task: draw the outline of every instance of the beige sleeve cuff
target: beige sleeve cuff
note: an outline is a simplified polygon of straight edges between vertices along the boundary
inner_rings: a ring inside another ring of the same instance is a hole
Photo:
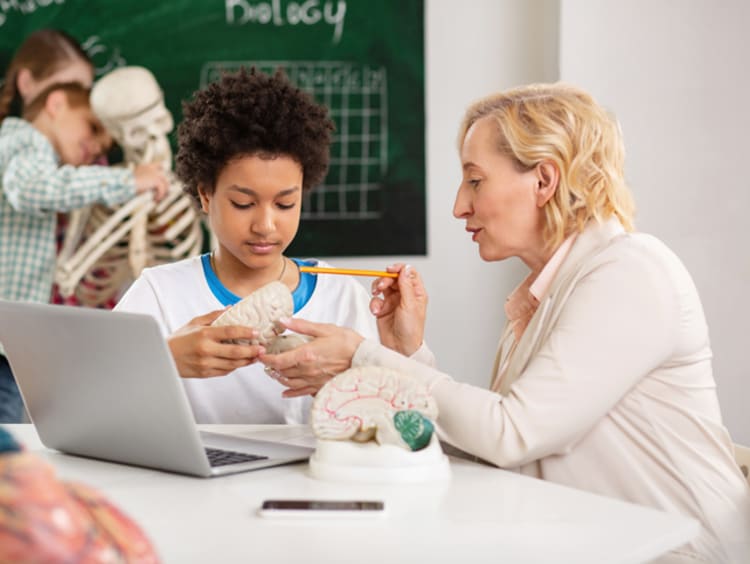
[[[352,367],[361,366],[379,366],[393,369],[413,376],[431,389],[436,382],[443,380],[450,380],[449,376],[436,370],[430,365],[434,363],[434,355],[424,344],[409,358],[402,355],[388,348],[373,340],[366,339],[359,345],[352,359]]]
[[[436,360],[434,355],[430,349],[424,341],[419,348],[409,358],[416,361],[433,368],[437,367],[436,366]]]

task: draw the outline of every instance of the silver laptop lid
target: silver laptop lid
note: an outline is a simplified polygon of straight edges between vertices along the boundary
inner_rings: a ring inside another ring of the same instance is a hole
[[[0,300],[0,336],[29,413],[45,446],[73,454],[203,476],[273,465],[306,458],[310,449],[265,443],[271,447],[268,461],[229,468],[211,469],[188,401],[168,347],[154,319],[145,315],[52,305],[8,302]]]

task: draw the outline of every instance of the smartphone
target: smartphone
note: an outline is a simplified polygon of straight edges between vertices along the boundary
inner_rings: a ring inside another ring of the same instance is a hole
[[[265,500],[258,511],[259,515],[263,517],[280,518],[329,518],[340,519],[381,517],[385,510],[384,502],[376,500],[325,500],[276,499],[272,500]]]

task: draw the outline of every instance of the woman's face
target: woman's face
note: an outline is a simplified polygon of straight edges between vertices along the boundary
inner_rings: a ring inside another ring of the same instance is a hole
[[[456,218],[465,220],[467,230],[478,245],[481,258],[486,261],[497,261],[516,255],[531,266],[541,249],[543,220],[538,193],[539,180],[536,169],[520,172],[514,165],[512,160],[497,150],[497,126],[492,117],[485,117],[475,122],[467,132],[460,151],[463,174],[454,205],[453,213]]]
[[[219,241],[221,256],[250,270],[279,269],[281,255],[294,238],[299,227],[302,199],[303,170],[300,164],[289,156],[277,156],[273,158],[263,158],[254,155],[239,157],[229,162],[219,174],[213,194],[201,193],[202,208],[208,215],[211,229]]]

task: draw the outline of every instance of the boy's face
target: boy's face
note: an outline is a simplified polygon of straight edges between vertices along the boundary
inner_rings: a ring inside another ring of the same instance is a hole
[[[280,155],[273,158],[262,158],[258,156],[243,156],[230,161],[219,174],[213,194],[208,195],[201,191],[202,208],[208,215],[210,226],[219,243],[223,257],[235,259],[247,268],[253,270],[278,269],[280,257],[295,236],[299,225],[301,210],[303,173],[302,166],[290,157]]]
[[[55,92],[51,95],[62,94],[61,99],[56,107],[52,123],[51,141],[63,163],[75,166],[89,165],[97,161],[108,148],[111,143],[111,139],[88,105],[70,105],[63,92]]]

